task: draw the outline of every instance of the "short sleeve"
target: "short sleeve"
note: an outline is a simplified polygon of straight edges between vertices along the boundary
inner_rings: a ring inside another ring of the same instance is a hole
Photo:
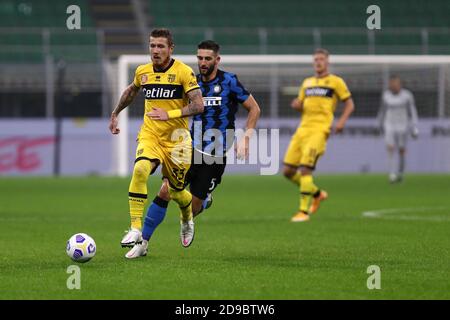
[[[235,74],[232,78],[231,83],[231,90],[236,96],[237,100],[241,103],[245,102],[248,98],[250,94],[240,82]]]
[[[134,85],[139,88],[140,86],[141,88],[140,78],[138,74],[139,72],[139,68],[140,67],[136,68],[135,74],[133,82]]]
[[[187,67],[183,69],[182,79],[181,77],[181,83],[183,87],[185,93],[187,93],[192,90],[200,88],[197,82],[196,76],[195,75],[193,71],[190,67],[186,66]]]
[[[343,101],[347,99],[351,96],[351,94],[346,84],[342,78],[338,78],[337,84],[336,87],[336,93],[338,97],[341,101]]]
[[[299,89],[298,96],[299,97],[297,97],[300,102],[304,102],[303,101],[305,97],[305,88],[304,86],[305,82],[303,82]]]

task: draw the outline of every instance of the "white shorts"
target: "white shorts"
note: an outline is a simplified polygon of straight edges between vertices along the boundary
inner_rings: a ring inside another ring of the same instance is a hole
[[[403,130],[402,131],[394,130],[387,130],[385,133],[385,140],[387,145],[389,146],[393,146],[399,148],[405,148],[406,146],[407,139],[408,135],[408,132]]]

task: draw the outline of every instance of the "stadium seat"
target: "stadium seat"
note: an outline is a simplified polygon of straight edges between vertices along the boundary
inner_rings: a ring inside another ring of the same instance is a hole
[[[308,47],[314,45],[311,35],[307,36],[297,32],[297,37],[286,34],[283,41],[271,33],[272,28],[302,28],[312,33],[312,28],[320,28],[322,37],[321,44],[336,52],[346,53],[350,50],[354,53],[368,53],[368,38],[364,32],[367,16],[366,10],[373,2],[368,0],[356,1],[347,0],[340,2],[339,7],[334,0],[325,0],[305,3],[294,0],[262,1],[251,0],[247,1],[230,0],[225,2],[219,2],[211,6],[208,0],[197,0],[195,6],[181,0],[173,0],[167,3],[158,3],[149,0],[149,5],[155,26],[169,26],[173,28],[200,27],[213,29],[218,38],[226,44],[242,44],[235,47],[239,50],[247,46],[256,48],[254,53],[261,51],[256,40],[249,36],[242,35],[236,43],[234,37],[225,35],[223,28],[251,28],[256,29],[262,26],[268,30],[268,51],[272,52],[278,50],[281,46],[289,51],[288,47],[293,47],[292,43],[304,43]],[[408,40],[410,33],[402,33],[408,36],[397,36],[393,34],[377,37],[377,41],[382,47],[377,49],[382,53],[422,53],[421,27],[450,27],[450,2],[443,0],[437,0],[439,6],[444,9],[437,13],[434,7],[424,2],[400,0],[396,1],[380,0],[376,3],[380,7],[382,14],[382,28],[415,27],[414,35]],[[445,37],[434,36],[432,45],[445,50],[446,41]],[[345,34],[332,34],[335,27],[344,28],[358,28],[359,32],[352,32]],[[396,44],[395,49],[384,50],[383,46]]]

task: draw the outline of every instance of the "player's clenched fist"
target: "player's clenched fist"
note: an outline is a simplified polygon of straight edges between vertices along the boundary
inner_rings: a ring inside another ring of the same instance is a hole
[[[110,120],[109,128],[112,134],[116,134],[120,133],[120,129],[116,126],[118,126],[118,120],[116,115],[114,114],[112,114]]]

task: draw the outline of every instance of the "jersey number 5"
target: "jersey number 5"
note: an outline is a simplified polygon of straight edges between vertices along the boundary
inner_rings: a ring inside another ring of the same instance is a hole
[[[209,189],[208,189],[209,191],[213,191],[216,185],[216,178],[212,178],[211,181],[211,185]]]

